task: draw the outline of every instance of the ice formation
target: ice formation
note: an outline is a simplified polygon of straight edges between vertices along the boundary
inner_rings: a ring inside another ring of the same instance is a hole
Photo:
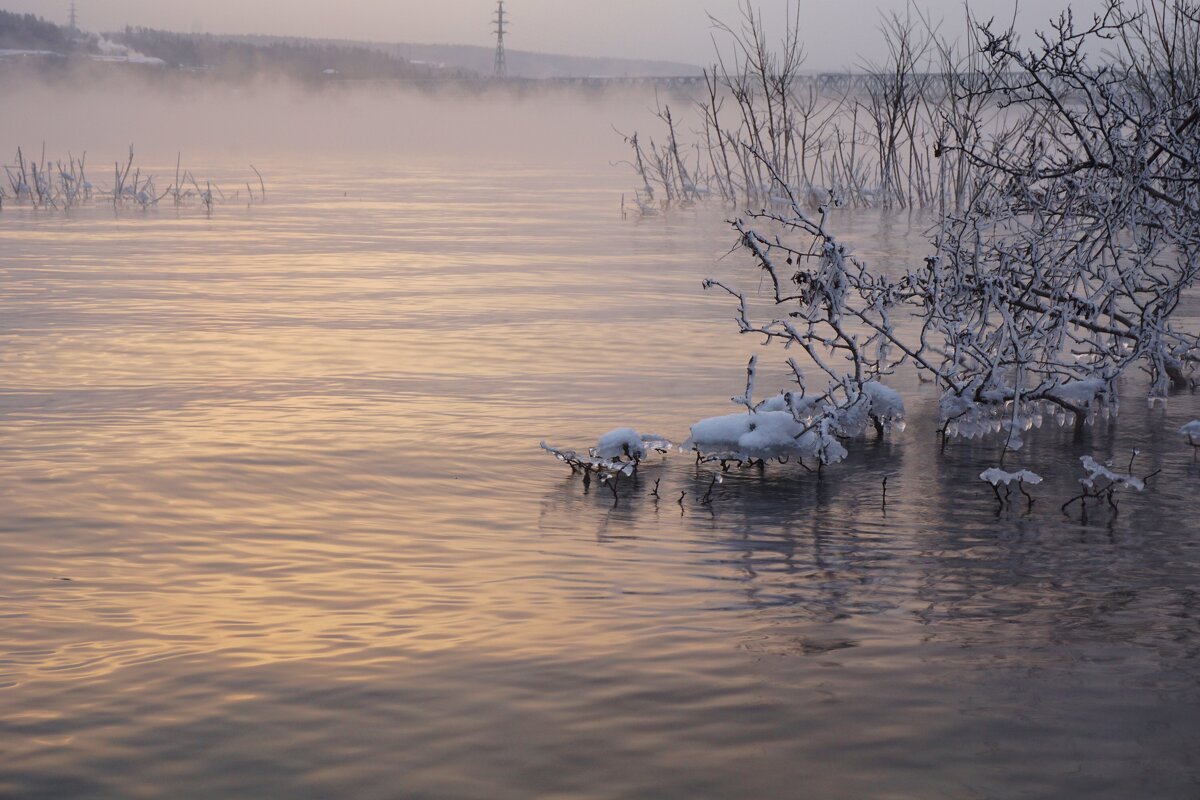
[[[1013,472],[1008,472],[996,467],[982,471],[979,477],[993,486],[1001,484],[1008,485],[1014,481],[1035,485],[1040,484],[1043,480],[1041,476],[1031,471],[1023,469]]]
[[[1123,475],[1113,472],[1110,467],[1099,463],[1091,456],[1083,456],[1079,459],[1088,475],[1078,481],[1088,490],[1105,487],[1096,487],[1096,481],[1105,480],[1112,486],[1122,486],[1138,491],[1144,490],[1145,486],[1144,480],[1132,475]]]

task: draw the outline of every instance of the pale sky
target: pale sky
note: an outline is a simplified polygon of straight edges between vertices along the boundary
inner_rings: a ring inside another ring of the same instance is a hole
[[[114,30],[128,24],[190,32],[221,33],[254,33],[428,43],[492,45],[491,20],[495,0],[196,0],[76,0],[81,27],[87,30]],[[739,19],[739,0],[505,0],[512,24],[506,39],[508,48],[556,53],[670,60],[700,65],[712,62],[712,29],[707,13],[726,21]],[[800,12],[809,70],[855,67],[865,57],[877,56],[881,41],[877,29],[880,11],[904,11],[909,0],[792,0]],[[2,10],[34,13],[57,22],[66,22],[71,0],[0,0]],[[1027,34],[1070,5],[1066,0],[1025,1],[1018,16],[1018,29]],[[947,19],[947,30],[961,31],[962,5],[958,0],[927,0],[918,4]],[[976,0],[970,4],[977,17],[1011,18],[1013,0]],[[756,4],[768,26],[783,26],[789,0],[760,0]],[[1074,3],[1077,15],[1090,15],[1101,0],[1080,0]]]

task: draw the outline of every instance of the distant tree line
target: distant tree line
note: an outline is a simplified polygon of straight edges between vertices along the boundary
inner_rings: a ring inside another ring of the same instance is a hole
[[[440,69],[426,64],[415,64],[394,54],[366,46],[313,41],[248,41],[242,37],[190,34],[127,26],[121,32],[83,35],[34,15],[0,11],[0,49],[51,51],[65,55],[101,53],[104,38],[147,56],[159,58],[170,68],[205,72],[226,80],[246,80],[265,75],[310,81],[338,79],[349,80],[376,80],[458,78],[478,77],[472,71]]]
[[[49,50],[65,54],[72,46],[71,39],[66,29],[32,14],[19,14],[0,10],[0,49]]]
[[[109,35],[111,39],[148,56],[160,58],[172,67],[210,71],[224,78],[239,79],[262,75],[276,75],[305,80],[336,77],[343,79],[401,79],[424,78],[444,75],[445,71],[414,64],[390,54],[366,48],[343,45],[283,42],[253,43],[207,34],[183,34],[139,27],[127,27],[122,32]]]

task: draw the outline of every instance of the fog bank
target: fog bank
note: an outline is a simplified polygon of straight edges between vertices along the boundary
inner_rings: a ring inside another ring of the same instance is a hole
[[[133,143],[140,162],[173,163],[178,151],[193,165],[198,158],[283,160],[314,155],[360,159],[367,156],[413,160],[460,159],[467,163],[562,166],[590,159],[590,167],[625,157],[624,143],[613,127],[626,131],[652,128],[655,95],[651,89],[629,88],[596,92],[562,87],[540,91],[440,89],[435,92],[392,85],[338,86],[311,90],[285,81],[236,86],[200,81],[154,81],[132,74],[99,82],[54,81],[8,81],[0,86],[0,162],[9,163],[18,145],[29,153],[45,146],[48,158],[86,152],[101,163],[122,157]],[[690,103],[685,97],[659,99],[681,110]]]

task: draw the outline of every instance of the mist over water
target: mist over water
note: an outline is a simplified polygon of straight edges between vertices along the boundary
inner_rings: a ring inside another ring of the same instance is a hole
[[[938,450],[935,392],[907,374],[895,380],[910,398],[908,431],[882,442],[863,441],[819,479],[796,464],[732,471],[708,508],[697,504],[713,473],[684,454],[648,464],[619,494],[583,484],[536,447],[541,440],[582,448],[618,424],[681,438],[695,419],[731,411],[751,352],[761,353],[760,393],[783,385],[785,352],[737,335],[728,298],[703,293],[699,281],[716,273],[752,291],[760,278],[739,255],[721,207],[622,220],[620,199],[634,187],[619,130],[647,129],[655,97],[646,92],[433,95],[372,87],[312,92],[288,85],[168,86],[132,81],[118,86],[5,87],[0,151],[88,152],[98,185],[133,142],[139,162],[169,183],[177,158],[233,195],[257,165],[266,180],[267,203],[116,211],[101,201],[60,214],[4,205],[0,229],[0,796],[25,797],[1033,797],[1194,798],[1200,778],[1197,462],[1173,431],[1200,412],[1190,393],[1148,412],[1132,380],[1121,416],[1081,435],[1049,425],[1030,434],[1021,461],[1047,476],[1031,515],[1018,503],[1000,512],[978,472],[995,461],[996,442],[955,441]],[[1080,454],[1125,461],[1136,447],[1140,473],[1162,470],[1149,491],[1082,521],[1057,507],[1076,490]],[[923,254],[923,218],[846,209],[834,221],[859,255],[898,266]]]
[[[656,100],[652,89],[614,89],[590,92],[568,88],[483,90],[451,84],[426,90],[388,84],[304,86],[288,81],[257,80],[238,86],[170,76],[159,80],[132,76],[116,81],[4,84],[0,99],[6,121],[0,137],[6,164],[19,144],[32,152],[46,142],[47,156],[86,152],[98,161],[124,160],[130,143],[145,159],[173,166],[176,155],[262,161],[286,156],[285,167],[310,159],[359,161],[380,157],[380,168],[430,160],[474,166],[484,163],[532,163],[540,165],[585,164],[591,169],[627,155],[615,127],[626,133],[649,126]],[[692,100],[664,92],[657,101],[690,110]]]

